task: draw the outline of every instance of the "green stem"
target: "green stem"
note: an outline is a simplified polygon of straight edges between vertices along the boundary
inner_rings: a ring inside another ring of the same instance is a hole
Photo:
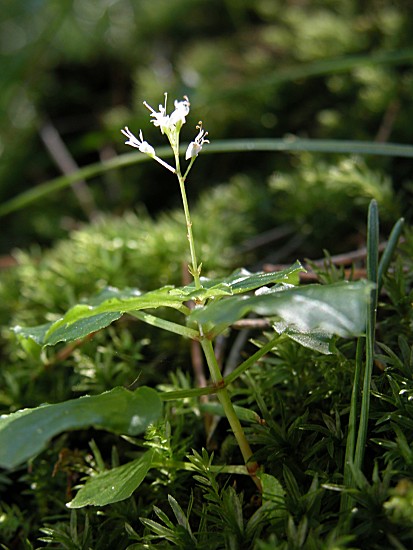
[[[183,181],[184,183],[190,170],[196,158],[197,157],[192,157],[185,173],[183,177]]]
[[[195,288],[199,290],[202,286],[200,280],[200,267],[197,262],[195,247],[192,229],[192,223],[189,210],[186,193],[184,179],[179,171],[178,177],[184,210],[187,228],[187,236],[189,243],[191,258],[192,266],[189,270],[194,278]]]
[[[190,471],[194,472],[198,471],[196,467],[192,463],[181,461],[176,461],[170,460],[168,461],[156,461],[152,462],[151,467],[159,469],[173,469]],[[209,468],[212,472],[219,474],[229,474],[246,475],[250,475],[250,474],[246,467],[241,465],[230,465],[226,466],[220,465],[210,465]]]
[[[356,440],[356,429],[358,413],[358,398],[361,392],[361,379],[363,363],[363,359],[364,339],[360,337],[357,342],[355,369],[351,399],[347,439],[346,445],[343,478],[343,483],[346,488],[353,488],[354,484],[353,473],[351,467],[354,463]],[[340,525],[342,534],[346,532],[349,525],[350,519],[349,511],[351,508],[353,500],[349,493],[344,492],[341,494],[340,509]]]
[[[262,357],[272,349],[279,338],[278,334],[277,336],[264,345],[256,352],[232,371],[229,375],[225,377],[225,381],[226,385],[230,384],[242,374],[250,367],[254,364]]]
[[[189,243],[192,265],[190,268],[191,273],[194,278],[195,288],[199,290],[202,286],[200,282],[200,266],[198,266],[192,228],[192,223],[187,199],[185,185],[185,180],[192,164],[191,162],[183,177],[180,169],[179,150],[179,141],[175,143],[171,143],[174,153],[176,169],[176,174],[178,178],[186,222],[187,228],[187,236]]]
[[[128,314],[148,324],[191,339],[196,340],[200,337],[199,332],[195,330],[177,323],[166,320],[155,316],[148,313],[144,311],[133,311]]]
[[[256,475],[258,468],[258,464],[250,459],[253,454],[231,400],[222,375],[218,365],[213,347],[211,341],[205,337],[203,337],[202,326],[199,325],[200,342],[207,362],[215,390],[241,451],[246,467],[254,482],[260,491],[262,490],[260,481]],[[185,180],[194,161],[194,157],[190,162],[188,167],[183,176],[181,172],[179,156],[179,137],[172,138],[168,136],[174,153],[176,169],[176,174],[179,182],[187,229],[187,236],[189,243],[191,259],[192,264],[189,269],[194,279],[195,288],[198,289],[202,288],[200,277],[201,265],[198,265],[192,228],[192,223],[189,210],[185,186]]]
[[[159,396],[162,401],[179,400],[187,398],[193,398],[198,397],[204,395],[210,395],[216,393],[216,388],[211,386],[206,387],[194,388],[182,390],[168,391],[163,392],[159,393]]]
[[[257,463],[250,460],[253,454],[240,422],[237,416],[227,390],[223,384],[225,383],[218,365],[211,341],[207,339],[202,339],[201,343],[210,372],[212,380],[216,388],[217,395],[239,446],[246,465],[255,484],[261,491],[261,485],[259,480],[256,476],[256,472],[258,468]]]

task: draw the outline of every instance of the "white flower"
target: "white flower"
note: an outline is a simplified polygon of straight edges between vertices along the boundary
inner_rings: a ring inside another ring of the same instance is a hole
[[[188,98],[184,95],[184,101],[178,101],[176,99],[174,103],[175,109],[170,116],[170,124],[181,127],[186,121],[186,116],[188,115],[190,108],[190,104]]]
[[[185,157],[187,161],[192,158],[197,156],[202,149],[204,143],[209,143],[209,140],[205,138],[208,134],[202,127],[202,122],[200,121],[196,127],[199,131],[198,135],[196,136],[194,141],[191,142],[188,146]]]
[[[165,93],[165,106],[159,105],[159,112],[156,112],[145,100],[143,103],[151,112],[151,117],[153,117],[152,123],[157,127],[160,127],[162,133],[169,129],[170,122],[169,121],[169,117],[166,113],[166,106],[167,96]]]
[[[169,115],[166,114],[167,108],[167,93],[165,93],[165,102],[163,106],[159,104],[159,112],[155,111],[145,100],[143,103],[151,112],[152,122],[155,126],[160,128],[162,133],[177,132],[179,133],[180,129],[185,122],[190,109],[190,104],[188,99],[185,95],[183,101],[174,100],[175,110]]]
[[[148,142],[144,141],[143,137],[142,130],[139,131],[139,139],[131,132],[127,126],[120,131],[129,139],[124,143],[136,148],[141,152],[149,155],[155,157],[155,150]]]

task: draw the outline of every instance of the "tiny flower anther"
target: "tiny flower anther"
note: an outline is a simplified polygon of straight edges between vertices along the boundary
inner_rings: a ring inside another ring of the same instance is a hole
[[[210,143],[206,136],[209,134],[202,127],[202,122],[200,121],[196,127],[199,131],[194,141],[191,142],[188,146],[185,157],[187,161],[192,158],[197,156],[202,149],[203,145],[206,143]]]
[[[145,100],[143,103],[148,109],[151,113],[150,116],[154,119],[151,121],[155,127],[160,127],[162,134],[169,129],[170,124],[168,115],[166,115],[167,93],[165,93],[165,101],[164,106],[159,105],[159,112],[156,112]]]

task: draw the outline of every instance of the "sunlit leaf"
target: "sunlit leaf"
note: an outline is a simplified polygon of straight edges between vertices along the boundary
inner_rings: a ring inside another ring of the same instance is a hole
[[[90,317],[82,318],[68,325],[64,324],[50,323],[35,327],[25,327],[15,326],[13,329],[17,336],[31,339],[43,346],[50,345],[54,345],[59,342],[68,342],[86,337],[91,334],[108,326],[113,322],[121,317],[123,313],[117,312],[104,313]]]
[[[372,284],[366,281],[352,282],[342,282],[330,285],[310,285],[303,287],[290,287],[274,290],[270,289],[266,292],[258,295],[248,296],[235,296],[195,309],[190,316],[194,321],[211,326],[219,326],[221,330],[235,322],[251,312],[268,317],[277,316],[297,332],[307,332],[321,331],[329,335],[333,334],[344,337],[350,337],[364,333],[366,322],[366,305],[369,301]]]
[[[171,294],[172,286],[167,286],[151,292],[142,293],[136,289],[119,290],[114,288],[107,288],[96,296],[89,299],[88,303],[73,306],[62,318],[54,322],[35,327],[25,327],[17,326],[12,330],[21,337],[30,338],[44,346],[53,345],[62,341],[67,342],[82,338],[107,326],[121,317],[124,313],[146,309],[153,309],[161,307],[168,307],[187,310],[183,305],[184,297]]]
[[[22,338],[29,338],[43,346],[55,345],[59,342],[68,342],[83,338],[106,327],[126,313],[163,307],[169,307],[180,310],[185,313],[189,313],[189,309],[183,304],[190,300],[205,301],[250,291],[267,284],[282,283],[297,284],[299,273],[303,268],[297,261],[293,266],[283,271],[267,273],[251,273],[245,270],[238,270],[228,277],[223,279],[202,279],[202,289],[195,289],[194,284],[183,287],[166,286],[150,292],[143,293],[136,289],[129,289],[120,290],[112,287],[108,287],[85,303],[76,305],[57,321],[34,327],[25,327],[17,326],[13,329],[16,334]]]
[[[70,508],[80,508],[88,505],[103,506],[126,499],[137,489],[144,479],[151,467],[155,451],[149,450],[139,458],[131,461],[121,466],[100,473],[90,478],[83,487],[81,487],[73,500],[66,505]]]
[[[266,285],[280,283],[296,285],[299,281],[299,273],[306,271],[298,261],[290,267],[281,271],[271,272],[262,272],[252,273],[245,269],[240,269],[233,272],[230,276],[217,280],[217,279],[210,280],[206,279],[201,280],[203,286],[208,287],[212,285],[216,285],[218,280],[221,284],[229,285],[232,294],[239,294],[251,291]]]
[[[305,331],[301,330],[301,331],[296,330],[292,327],[289,327],[284,321],[275,321],[271,325],[278,334],[283,334],[305,347],[324,354],[331,354],[332,352],[333,339],[332,335],[321,330]]]

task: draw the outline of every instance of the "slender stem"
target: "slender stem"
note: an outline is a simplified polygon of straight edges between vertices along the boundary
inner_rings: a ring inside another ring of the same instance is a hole
[[[185,182],[187,176],[196,158],[197,157],[192,157],[183,177],[183,181]]]
[[[264,345],[256,352],[247,359],[232,371],[229,375],[225,377],[225,381],[226,385],[231,383],[242,374],[250,367],[258,361],[262,357],[272,349],[279,338],[278,334],[277,336]]]
[[[179,400],[187,398],[193,398],[205,395],[210,395],[216,393],[216,388],[211,386],[205,386],[207,387],[185,389],[183,390],[167,391],[159,393],[159,396],[162,401]]]
[[[150,314],[145,311],[131,311],[130,315],[148,324],[191,339],[196,340],[200,337],[199,332],[195,330],[177,323],[173,322],[154,316]]]
[[[178,165],[177,168],[177,172],[180,188],[186,222],[187,228],[187,236],[189,243],[191,258],[192,266],[190,270],[192,275],[194,278],[195,288],[199,289],[202,286],[200,282],[200,269],[197,262],[196,252],[195,247],[192,229],[192,223],[189,210],[185,186],[184,179],[181,174]]]
[[[176,173],[179,176],[177,177],[181,176],[180,164],[179,147],[179,134],[170,139],[170,143],[174,154]]]
[[[198,289],[202,287],[200,280],[200,267],[197,262],[195,247],[192,229],[192,225],[186,193],[185,182],[187,175],[193,163],[193,159],[190,163],[183,177],[180,169],[179,146],[179,135],[168,136],[174,154],[176,170],[175,171],[179,182],[187,229],[187,237],[189,242],[192,266],[190,268],[190,272],[194,278],[195,288]]]
[[[259,490],[262,490],[261,483],[256,474],[258,469],[258,464],[250,459],[253,454],[235,410],[226,387],[223,377],[219,368],[211,340],[203,336],[202,325],[199,325],[200,342],[206,359],[214,386],[215,391],[222,406],[241,451],[248,472]],[[168,135],[169,140],[174,153],[176,169],[175,171],[179,182],[187,229],[187,236],[189,243],[192,264],[189,269],[194,279],[195,289],[203,288],[200,281],[200,275],[201,265],[198,265],[192,228],[192,223],[190,215],[185,186],[186,178],[195,159],[191,159],[188,167],[183,176],[181,172],[179,156],[179,135],[172,136]]]
[[[220,387],[224,382],[221,372],[218,365],[211,341],[207,339],[203,339],[201,343],[210,372],[212,380],[216,386],[216,392],[241,451],[246,465],[254,482],[261,491],[261,484],[256,475],[258,464],[250,459],[253,454],[250,446],[245,436],[243,429],[237,416],[227,390],[225,386]]]
[[[151,467],[161,469],[176,469],[197,472],[197,468],[191,463],[183,461],[177,461],[170,460],[166,461],[153,461]],[[250,475],[250,474],[246,467],[241,465],[230,465],[226,466],[220,465],[210,465],[209,468],[212,472],[219,474],[229,474],[246,475]]]
[[[353,488],[354,481],[351,466],[354,462],[356,442],[356,429],[358,413],[358,398],[361,392],[360,386],[363,363],[363,357],[364,339],[360,337],[357,342],[355,369],[353,384],[350,407],[348,430],[345,454],[343,477],[343,483],[346,488]],[[340,507],[340,522],[341,532],[347,532],[347,528],[350,520],[349,511],[352,505],[353,500],[349,493],[343,492],[341,496]]]
[[[159,163],[164,167],[173,173],[176,173],[176,170],[162,159],[155,155],[154,157],[153,155],[154,160],[155,160]]]

